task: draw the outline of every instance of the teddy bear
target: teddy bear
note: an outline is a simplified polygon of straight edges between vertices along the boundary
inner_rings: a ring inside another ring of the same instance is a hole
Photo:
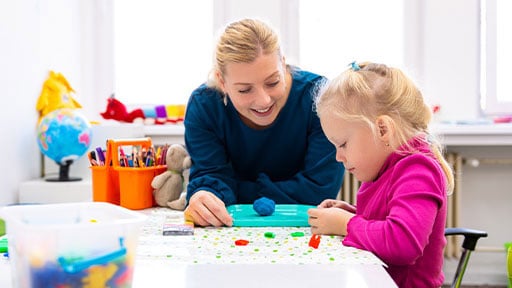
[[[188,172],[191,165],[191,159],[185,147],[180,144],[171,144],[168,148],[165,158],[166,160],[167,170],[153,178],[151,185],[154,189],[153,194],[157,206],[168,207],[175,210],[184,210],[186,203],[186,186],[188,183]]]

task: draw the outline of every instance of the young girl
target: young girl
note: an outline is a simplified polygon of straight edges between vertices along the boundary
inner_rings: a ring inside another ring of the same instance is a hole
[[[425,104],[421,93],[411,80],[398,69],[379,64],[354,62],[349,69],[329,83],[316,100],[316,106],[322,127],[328,139],[337,148],[336,159],[344,164],[346,171],[352,173],[362,183],[357,196],[357,207],[339,200],[325,200],[316,208],[308,211],[312,234],[344,235],[343,244],[370,251],[386,262],[388,272],[399,287],[440,287],[443,283],[443,251],[446,241],[444,235],[446,216],[446,198],[453,186],[452,170],[442,155],[440,146],[434,142],[428,132],[428,125],[431,118],[431,109]]]

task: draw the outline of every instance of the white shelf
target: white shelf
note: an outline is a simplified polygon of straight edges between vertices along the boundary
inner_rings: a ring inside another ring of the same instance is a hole
[[[512,124],[433,124],[430,128],[434,135],[438,137],[444,145],[451,146],[505,146],[512,145]],[[148,125],[143,127],[144,135],[152,138],[156,142],[166,142],[170,143],[175,142],[182,143],[185,130],[184,125]]]
[[[64,182],[49,182],[43,179],[38,179],[22,182],[19,188],[19,203],[25,204],[28,203],[46,204],[55,203],[78,202],[87,202],[92,201],[92,182],[88,179],[84,179],[80,181]]]
[[[508,146],[512,145],[512,124],[467,124],[469,125],[461,124],[434,124],[430,127],[433,134],[437,136],[444,145],[449,146]]]

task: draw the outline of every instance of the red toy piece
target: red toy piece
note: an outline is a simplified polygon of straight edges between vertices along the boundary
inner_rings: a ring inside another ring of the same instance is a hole
[[[236,246],[246,246],[249,242],[248,240],[240,239],[238,240],[236,240],[235,243]]]
[[[128,123],[132,123],[138,119],[140,119],[146,124],[161,124],[182,122],[184,119],[185,109],[185,105],[161,105],[143,108],[138,108],[129,112],[123,103],[115,98],[113,93],[108,100],[106,111],[99,114],[105,119],[110,119]]]
[[[320,243],[321,237],[320,235],[313,234],[311,237],[309,242],[309,246],[314,248],[316,249],[318,248]]]

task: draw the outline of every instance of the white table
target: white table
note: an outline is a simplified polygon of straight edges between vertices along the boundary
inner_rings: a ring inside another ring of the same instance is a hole
[[[226,288],[233,287],[321,287],[334,285],[338,287],[397,287],[385,270],[381,261],[371,253],[342,245],[340,236],[323,236],[317,249],[308,246],[311,234],[308,227],[303,227],[195,228],[193,236],[162,236],[162,229],[164,222],[182,220],[182,213],[165,208],[152,208],[140,211],[149,216],[140,234],[133,280],[133,287],[218,287]],[[0,287],[12,287],[8,260],[0,260]],[[238,246],[234,244],[237,239],[249,240],[249,244],[245,246]],[[264,237],[265,232],[274,232],[275,238]],[[303,232],[304,236],[291,236],[297,232]]]

